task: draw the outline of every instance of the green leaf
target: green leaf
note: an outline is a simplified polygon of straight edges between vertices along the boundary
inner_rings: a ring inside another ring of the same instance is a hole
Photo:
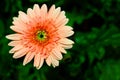
[[[120,39],[120,33],[115,33],[117,34],[114,34],[110,37],[112,38],[115,39],[113,38]]]
[[[80,58],[80,62],[81,64],[84,63],[85,59],[85,56],[80,56],[79,60]]]
[[[92,32],[88,34],[87,37],[89,40],[93,40],[98,36],[94,33]]]
[[[3,35],[4,31],[4,24],[2,20],[0,18],[0,39]]]
[[[75,35],[75,40],[77,44],[83,45],[87,45],[88,43],[88,42],[86,38],[84,33],[80,33],[78,31]]]
[[[101,33],[100,39],[104,40],[107,39],[111,38],[111,35],[118,34],[119,33],[119,29],[115,26],[116,25],[110,24],[110,28],[106,30],[105,31],[105,27],[104,29],[105,25],[103,26],[103,30],[101,30],[101,31],[102,35]]]
[[[93,62],[96,57],[96,53],[97,55],[96,50],[97,49],[92,48],[88,48],[90,49],[86,52],[88,52],[88,56],[90,64]]]
[[[78,22],[76,23],[81,24],[83,21],[85,17],[81,14],[78,15],[76,10],[74,9],[71,13],[67,12],[66,15],[69,19],[69,21],[68,25],[69,25],[73,26],[75,22]]]
[[[102,62],[101,73],[99,80],[120,80],[120,61],[110,60],[112,59],[105,61],[104,62],[103,64]]]
[[[105,49],[102,47],[101,46],[98,50],[98,52],[96,56],[98,59],[102,59],[103,58],[105,53]]]

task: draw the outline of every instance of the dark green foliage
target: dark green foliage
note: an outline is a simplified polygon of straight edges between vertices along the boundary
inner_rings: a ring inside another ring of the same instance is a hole
[[[3,0],[0,4],[0,80],[120,80],[120,0]],[[21,65],[24,58],[17,59],[13,59],[11,54],[9,54],[9,50],[12,48],[8,46],[9,39],[8,41],[5,37],[8,34],[15,33],[9,28],[12,24],[12,19],[13,17],[18,15],[18,11],[22,11],[26,12],[27,8],[32,8],[34,4],[38,3],[40,6],[45,3],[49,7],[53,4],[54,4],[58,7],[59,6],[63,10],[65,10],[66,14],[66,15],[69,19],[69,21],[68,25],[72,26],[74,29],[75,34],[72,36],[68,38],[73,39],[75,43],[72,49],[68,50],[67,49],[67,53],[61,61],[59,66],[55,68],[51,67],[48,67],[44,62],[44,66],[39,70],[36,70],[33,66],[33,61],[28,64],[25,66]]]

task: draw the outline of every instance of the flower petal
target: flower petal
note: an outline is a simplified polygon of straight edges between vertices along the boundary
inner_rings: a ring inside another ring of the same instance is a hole
[[[19,50],[23,48],[23,46],[19,44],[18,46],[18,44],[10,50],[9,53],[14,53]]]
[[[58,24],[62,21],[66,19],[65,12],[63,11],[61,13],[60,11],[59,17],[58,15],[56,22],[55,20],[55,24]]]
[[[52,63],[53,67],[55,67],[59,65],[59,61],[54,58],[51,56]]]
[[[25,57],[24,62],[23,60],[23,65],[25,65],[31,61],[34,57],[35,56],[35,52],[28,52],[26,56]]]
[[[19,42],[21,41],[12,41],[7,45],[11,46],[15,46],[21,43]]]
[[[47,59],[46,60],[47,65],[50,66],[52,64],[53,67],[55,67],[59,65],[59,61],[55,59],[52,55],[49,55]]]
[[[38,53],[35,55],[34,62],[34,67],[38,67],[40,62],[40,53]]]
[[[22,49],[14,53],[13,58],[17,59],[18,58],[23,57],[21,56],[27,55],[25,54],[29,51],[25,48]]]
[[[23,22],[20,18],[14,17],[13,18],[14,21],[13,22],[14,26],[18,28],[19,29],[23,30],[24,32],[27,28],[27,25],[24,23]]]
[[[61,26],[60,25],[59,30],[65,30],[70,31],[74,29],[70,26]]]
[[[33,8],[33,9],[37,16],[41,15],[40,14],[40,8],[38,4],[35,4]]]
[[[50,66],[52,62],[51,59],[51,55],[49,56],[48,57],[46,60],[47,65]]]
[[[55,9],[55,5],[52,5],[49,10],[48,15],[51,16]]]
[[[44,62],[44,58],[42,56],[40,59],[39,67],[38,65],[37,69],[40,69],[42,66]]]
[[[59,51],[60,49],[61,53],[65,53],[66,54],[67,53],[65,49],[62,47],[58,45],[57,47]]]
[[[67,19],[64,19],[60,21],[58,22],[60,23],[55,23],[56,25],[56,27],[58,27],[66,25],[67,22],[68,24],[69,19],[65,18]]]
[[[35,12],[30,8],[28,8],[27,13],[28,16],[33,19],[36,20],[35,18],[36,18]]]
[[[47,12],[47,5],[45,4],[44,3],[41,7],[40,13],[42,13],[42,19],[46,18]]]
[[[20,33],[24,33],[24,30],[21,28],[17,26],[11,26],[10,28],[14,31]]]
[[[59,40],[59,43],[66,44],[73,44],[75,43],[71,40],[66,38],[63,38]]]
[[[61,44],[61,48],[62,47],[66,49],[69,49],[73,47],[73,45],[71,44]]]
[[[20,34],[11,34],[9,35],[8,35],[5,37],[11,40],[21,40],[23,36]]]
[[[60,13],[61,8],[59,6],[56,10],[55,8],[55,12],[54,10],[53,13],[51,15],[52,18],[56,20],[57,17]]]
[[[40,69],[42,67],[44,60],[44,58],[39,54],[41,53],[37,53],[35,56],[34,61],[34,67],[37,67],[35,68]]]
[[[26,14],[24,12],[20,11],[19,12],[19,16],[18,16],[24,23],[28,23],[30,20]]]
[[[56,47],[54,50],[53,48],[52,54],[57,58],[55,59],[61,60],[63,58],[61,53],[60,50],[59,51]]]
[[[59,35],[63,38],[66,37],[72,36],[74,33],[74,31],[66,31],[68,30],[64,31],[66,30],[61,31],[63,30],[58,30]]]

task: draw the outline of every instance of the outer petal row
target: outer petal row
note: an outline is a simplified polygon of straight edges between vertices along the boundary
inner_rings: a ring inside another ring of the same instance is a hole
[[[23,36],[20,34],[10,34],[12,35],[8,35],[5,37],[11,40],[18,40],[22,39]]]
[[[40,69],[42,67],[44,60],[43,56],[42,58],[41,56],[38,52],[36,55],[35,53],[34,63],[34,67],[37,67],[35,68]]]
[[[62,44],[68,44],[66,45],[73,44],[75,43],[71,40],[66,38],[65,38],[63,38],[58,41],[58,42]]]
[[[50,55],[46,60],[47,65],[50,66],[52,63],[53,67],[55,67],[59,65],[59,61],[54,58],[54,57]]]

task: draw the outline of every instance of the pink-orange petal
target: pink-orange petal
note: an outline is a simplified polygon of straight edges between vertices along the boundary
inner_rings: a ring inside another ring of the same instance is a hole
[[[52,5],[48,12],[48,17],[52,17],[51,16],[55,10],[55,5]]]
[[[14,31],[20,33],[24,33],[24,30],[21,28],[17,26],[11,26],[10,28]]]
[[[38,52],[36,55],[35,53],[34,62],[34,67],[38,67],[40,59],[40,54]]]
[[[61,51],[59,52],[66,54],[67,52],[64,48],[59,45],[58,47],[57,45],[57,49]]]
[[[19,50],[23,48],[23,45],[18,44],[10,50],[9,53],[14,53]]]
[[[59,51],[56,47],[54,50],[53,48],[52,54],[57,58],[55,59],[61,60],[63,57],[60,51],[60,49]]]
[[[65,12],[63,11],[61,13],[60,11],[59,17],[58,15],[56,22],[55,20],[55,24],[57,24],[62,21],[66,19]]]
[[[55,67],[59,65],[59,61],[57,60],[52,56],[51,57],[51,62],[52,60],[51,64],[54,66],[52,67]]]
[[[59,23],[55,23],[57,27],[63,26],[67,24],[65,23],[68,23],[69,19],[65,19],[61,20]]]
[[[40,13],[42,13],[42,20],[46,19],[47,11],[47,5],[45,4],[44,3],[41,7]]]
[[[47,65],[50,66],[52,62],[51,57],[51,55],[49,55],[46,60]]]
[[[19,41],[11,41],[11,43],[10,41],[8,45],[11,46],[15,46],[19,44],[21,42]]]
[[[61,8],[59,7],[56,9],[55,10],[51,15],[52,18],[56,20],[57,16],[59,16]]]
[[[24,12],[20,11],[19,12],[19,16],[18,16],[24,23],[28,23],[30,20],[26,14]]]
[[[40,59],[39,67],[38,65],[37,69],[40,69],[42,66],[44,62],[44,58],[42,56]]]
[[[18,40],[22,39],[23,36],[20,34],[12,34],[8,35],[5,37],[11,40]]]
[[[27,27],[25,23],[23,23],[23,22],[20,18],[14,17],[13,18],[14,21],[13,22],[14,26],[19,28],[20,29],[24,31],[27,30]]]
[[[41,53],[37,53],[35,56],[34,61],[34,67],[37,67],[35,68],[40,69],[42,67],[44,60],[44,58],[39,54]]]
[[[59,65],[59,61],[55,59],[52,55],[49,55],[47,59],[46,60],[47,65],[50,66],[52,64],[53,67],[55,67]]]
[[[36,18],[36,15],[34,11],[30,8],[28,8],[27,13],[28,16],[34,20],[38,21],[34,18]]]
[[[61,47],[65,49],[69,49],[73,47],[73,45],[71,44],[61,44]]]
[[[75,43],[71,40],[66,38],[63,38],[59,40],[59,43],[66,44],[73,44]]]
[[[18,58],[23,57],[21,56],[27,55],[25,54],[29,51],[25,48],[22,49],[14,53],[13,58],[17,59]]]
[[[41,15],[40,14],[40,8],[38,4],[35,4],[33,8],[34,11],[37,16]]]
[[[65,30],[61,31],[63,30],[58,30],[59,35],[63,38],[66,37],[72,36],[74,33],[75,32],[70,30],[70,31]]]
[[[69,31],[72,31],[74,29],[70,26],[61,26],[57,29],[62,30],[64,31],[65,30]]]
[[[28,52],[26,56],[25,57],[24,62],[23,60],[23,65],[25,65],[31,61],[34,57],[35,56],[35,52]]]

